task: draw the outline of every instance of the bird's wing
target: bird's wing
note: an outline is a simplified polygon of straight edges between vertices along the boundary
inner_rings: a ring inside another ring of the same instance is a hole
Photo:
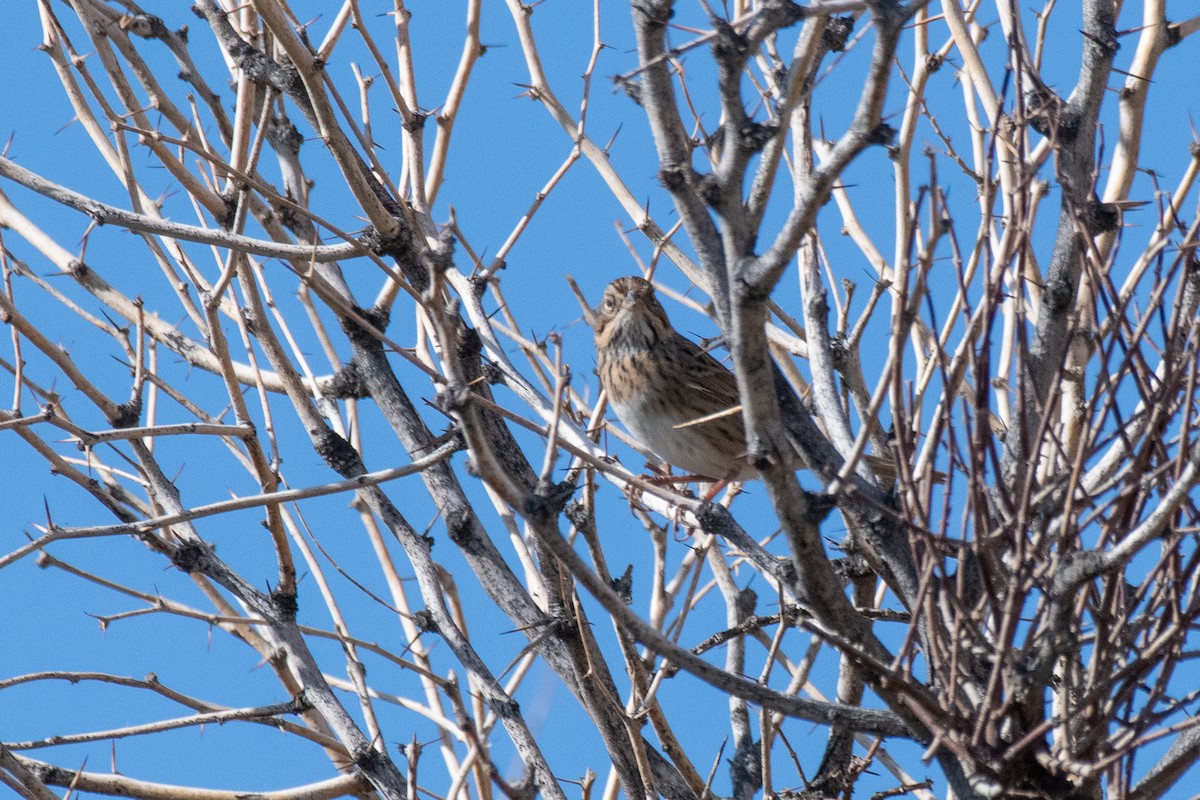
[[[695,404],[709,409],[709,413],[716,413],[740,406],[740,400],[734,374],[711,354],[687,338],[676,334],[683,348],[694,358],[698,368],[688,371],[685,384],[689,390],[697,393],[702,401]]]

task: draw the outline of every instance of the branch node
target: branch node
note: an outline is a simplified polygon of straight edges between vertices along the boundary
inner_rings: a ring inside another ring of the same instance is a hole
[[[203,572],[211,554],[211,545],[203,542],[193,541],[183,541],[169,554],[173,565],[182,572],[186,574],[192,574],[198,572]]]
[[[1086,222],[1088,230],[1094,234],[1106,233],[1116,231],[1120,225],[1120,211],[1118,205],[1111,203],[1105,203],[1094,198],[1087,209]]]
[[[334,399],[362,399],[369,396],[368,389],[357,361],[352,360],[336,372],[325,388],[324,395]]]
[[[832,17],[827,21],[826,28],[822,35],[823,44],[830,52],[839,53],[844,51],[854,27],[855,21],[854,17],[847,15],[843,16]]]
[[[298,611],[298,598],[294,589],[285,592],[279,585],[270,591],[270,600],[277,613],[277,618],[283,621],[295,621]]]
[[[659,172],[659,178],[664,188],[673,193],[682,191],[694,176],[693,170],[688,165],[664,165]]]
[[[113,428],[121,429],[133,427],[137,425],[140,419],[140,415],[142,408],[142,400],[140,396],[127,402],[119,404],[116,408],[116,413],[108,420]]]
[[[314,446],[317,452],[325,462],[339,474],[344,475],[352,475],[361,468],[361,460],[358,453],[349,442],[338,433],[324,426],[320,431],[313,434]]]
[[[868,144],[891,146],[894,142],[897,131],[894,127],[886,123],[879,123],[868,135],[867,140]]]
[[[540,481],[534,492],[526,497],[522,510],[525,517],[548,523],[561,513],[574,492],[574,485],[566,481],[555,484]]]

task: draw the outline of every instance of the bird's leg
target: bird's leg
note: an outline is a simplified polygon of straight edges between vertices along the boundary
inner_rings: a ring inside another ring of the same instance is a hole
[[[711,487],[704,494],[701,498],[701,502],[709,502],[713,500],[720,491],[735,482],[735,477],[739,471],[735,468],[729,472],[721,479],[712,483]],[[741,483],[740,482],[735,485],[735,489],[740,492]]]
[[[704,482],[713,480],[705,476],[688,474],[682,475],[675,475],[665,471],[665,468],[655,463],[647,462],[645,466],[647,471],[640,477],[652,484],[662,486],[669,486],[682,485],[694,482]]]
[[[702,502],[708,502],[712,500],[725,488],[730,484],[737,472],[732,470],[726,477],[716,480],[709,476],[697,474],[673,475],[662,472],[658,465],[646,463],[647,469],[654,470],[654,474],[646,474],[642,476],[647,482],[657,485],[680,485],[690,483],[706,483],[711,485],[700,498]]]

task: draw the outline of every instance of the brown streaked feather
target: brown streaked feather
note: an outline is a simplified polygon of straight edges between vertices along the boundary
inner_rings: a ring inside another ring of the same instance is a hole
[[[693,370],[687,376],[687,386],[700,393],[709,400],[715,412],[731,408],[740,404],[735,375],[707,351],[676,332],[672,331],[678,345],[687,352],[694,361]]]
[[[660,458],[682,469],[714,479],[751,477],[754,473],[745,459],[744,427],[738,410],[739,402],[735,376],[714,357],[672,328],[666,313],[655,296],[652,285],[639,277],[626,277],[610,283],[596,312],[594,329],[598,371],[614,412],[631,432]]]
[[[610,283],[599,306],[588,316],[597,349],[597,370],[614,413],[636,438],[663,460],[689,472],[716,480],[753,478],[758,474],[746,458],[745,430],[735,375],[713,356],[673,328],[650,283],[639,277],[622,277]],[[865,453],[863,460],[886,484],[894,481],[896,470],[891,459]],[[783,456],[799,463],[798,453],[790,451]],[[945,476],[934,472],[934,481],[943,483]]]

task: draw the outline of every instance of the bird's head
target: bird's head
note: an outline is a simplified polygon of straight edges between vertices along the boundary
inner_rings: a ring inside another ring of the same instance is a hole
[[[665,311],[657,299],[652,283],[640,277],[629,276],[616,279],[607,287],[600,304],[594,311],[594,320],[591,324],[595,334],[597,345],[601,345],[615,335],[628,335],[639,329],[651,328],[659,335],[671,328]]]

